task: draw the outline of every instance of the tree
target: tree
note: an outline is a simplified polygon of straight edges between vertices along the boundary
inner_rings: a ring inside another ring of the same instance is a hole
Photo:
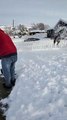
[[[20,31],[20,32],[24,33],[23,32],[27,30],[27,28],[23,25],[20,24],[18,27],[18,28]]]
[[[44,30],[45,29],[45,25],[42,23],[38,23],[36,24],[32,24],[32,28],[30,29],[36,30],[36,29],[40,30]]]
[[[45,29],[45,25],[43,23],[39,23],[38,22],[37,27],[39,30],[44,30]]]

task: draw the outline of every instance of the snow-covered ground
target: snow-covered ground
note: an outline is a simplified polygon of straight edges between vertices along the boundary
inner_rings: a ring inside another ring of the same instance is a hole
[[[1,100],[4,103],[2,104],[7,103],[9,104],[9,109],[5,112],[6,118],[6,120],[47,120],[67,120],[67,41],[61,41],[61,42],[58,47],[53,45],[53,41],[52,40],[48,40],[42,41],[44,40],[33,42],[23,42],[22,38],[20,39],[14,39],[14,41],[17,47],[18,51],[18,60],[16,64],[16,69],[17,77],[16,84],[11,92],[11,93],[7,99]]]

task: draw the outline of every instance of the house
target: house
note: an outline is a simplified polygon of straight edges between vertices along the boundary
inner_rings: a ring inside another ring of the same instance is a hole
[[[29,35],[35,35],[37,33],[41,34],[39,33],[45,33],[45,30],[29,30],[28,33],[29,31]]]
[[[66,37],[67,37],[67,22],[61,19],[57,22],[57,23],[54,28],[55,34],[59,34],[58,33],[60,34],[60,38],[63,39]]]
[[[60,39],[65,39],[67,36],[67,22],[61,19],[60,19],[54,27],[53,29],[48,29],[47,32],[47,37],[49,38],[53,38],[57,35],[59,34],[60,35]]]
[[[63,26],[67,27],[67,22],[61,19],[57,22],[57,23],[54,28],[55,32],[58,28],[59,27],[65,27]]]

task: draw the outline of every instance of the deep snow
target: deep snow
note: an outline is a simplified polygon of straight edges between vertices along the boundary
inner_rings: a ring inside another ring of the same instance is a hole
[[[67,49],[64,41],[63,40],[64,44],[63,43],[58,46],[58,47],[53,45],[52,41],[50,41],[47,43],[50,43],[46,45],[44,44],[48,41],[44,42],[44,41],[24,43],[22,39],[14,39],[14,41],[17,47],[18,51],[18,60],[16,64],[16,68],[17,78],[16,84],[13,89],[11,93],[8,98],[7,98],[1,101],[4,103],[2,104],[7,103],[9,104],[9,109],[5,112],[6,116],[6,120],[47,120],[67,120]]]

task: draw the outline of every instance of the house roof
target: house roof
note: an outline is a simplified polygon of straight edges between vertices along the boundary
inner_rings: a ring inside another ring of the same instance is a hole
[[[59,26],[57,25],[62,26],[67,26],[67,21],[65,21],[62,19],[60,19],[57,23],[54,28],[55,29]]]

